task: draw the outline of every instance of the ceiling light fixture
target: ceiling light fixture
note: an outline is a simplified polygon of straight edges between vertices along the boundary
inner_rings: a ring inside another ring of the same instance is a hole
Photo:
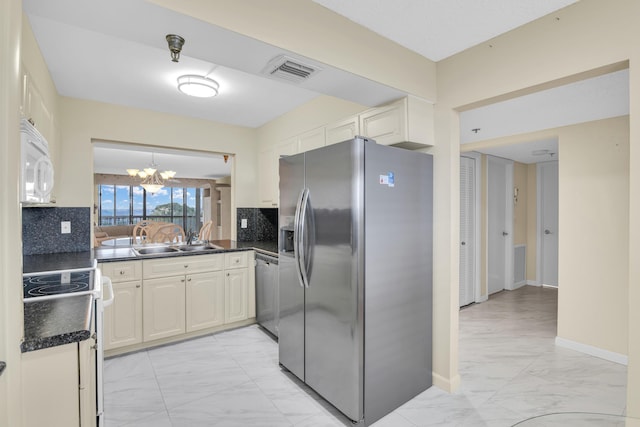
[[[207,77],[195,75],[184,75],[177,78],[178,86],[178,90],[187,95],[197,97],[213,97],[218,94],[219,84],[214,80]]]
[[[166,38],[171,54],[171,58],[173,62],[179,62],[179,59],[182,47],[185,43],[185,39],[178,35],[172,34],[167,34]]]
[[[149,166],[141,170],[133,168],[125,170],[132,178],[137,176],[142,179],[141,186],[148,192],[153,194],[163,188],[165,180],[173,178],[176,173],[170,170],[158,173],[157,165],[154,161],[154,155],[152,152],[152,160]]]

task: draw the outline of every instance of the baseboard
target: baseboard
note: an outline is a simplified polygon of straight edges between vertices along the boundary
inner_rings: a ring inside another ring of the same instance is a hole
[[[525,285],[534,286],[540,287],[541,285],[535,280],[527,280]]]
[[[520,281],[522,282],[514,283],[512,286],[510,290],[515,290],[520,288],[526,285],[527,284],[526,281]]]
[[[450,379],[447,379],[441,376],[434,372],[432,372],[433,381],[433,385],[449,393],[452,393],[458,390],[460,386],[460,375],[457,375]]]
[[[573,341],[556,336],[555,343],[558,346],[566,348],[596,357],[626,366],[628,365],[628,356],[585,344]]]
[[[478,303],[486,302],[489,298],[488,295],[483,295],[478,298],[477,298],[475,302]]]

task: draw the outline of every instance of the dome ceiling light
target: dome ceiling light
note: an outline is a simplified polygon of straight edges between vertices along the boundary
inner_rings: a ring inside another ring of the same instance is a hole
[[[196,97],[213,97],[218,94],[219,84],[214,80],[207,77],[196,75],[184,75],[177,78],[178,86],[178,90],[184,94]]]

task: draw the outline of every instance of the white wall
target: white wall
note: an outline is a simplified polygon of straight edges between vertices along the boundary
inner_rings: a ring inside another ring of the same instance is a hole
[[[60,102],[62,137],[59,166],[56,171],[58,204],[62,206],[93,206],[93,162],[92,139],[96,139],[165,147],[173,147],[234,154],[235,179],[231,190],[237,207],[251,207],[257,205],[257,188],[256,131],[252,129],[222,124],[208,121],[101,103],[68,98],[62,98]],[[126,162],[123,158],[123,168]]]

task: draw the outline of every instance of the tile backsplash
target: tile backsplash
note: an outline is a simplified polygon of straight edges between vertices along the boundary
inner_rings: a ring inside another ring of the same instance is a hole
[[[90,251],[91,243],[91,230],[90,207],[69,208],[63,207],[24,207],[22,211],[22,233],[23,255],[31,255],[53,253]],[[70,233],[61,234],[61,224],[64,220],[70,222]]]
[[[278,208],[237,208],[237,240],[241,242],[256,241],[277,241],[278,219]],[[243,218],[247,220],[247,228],[241,227]]]

